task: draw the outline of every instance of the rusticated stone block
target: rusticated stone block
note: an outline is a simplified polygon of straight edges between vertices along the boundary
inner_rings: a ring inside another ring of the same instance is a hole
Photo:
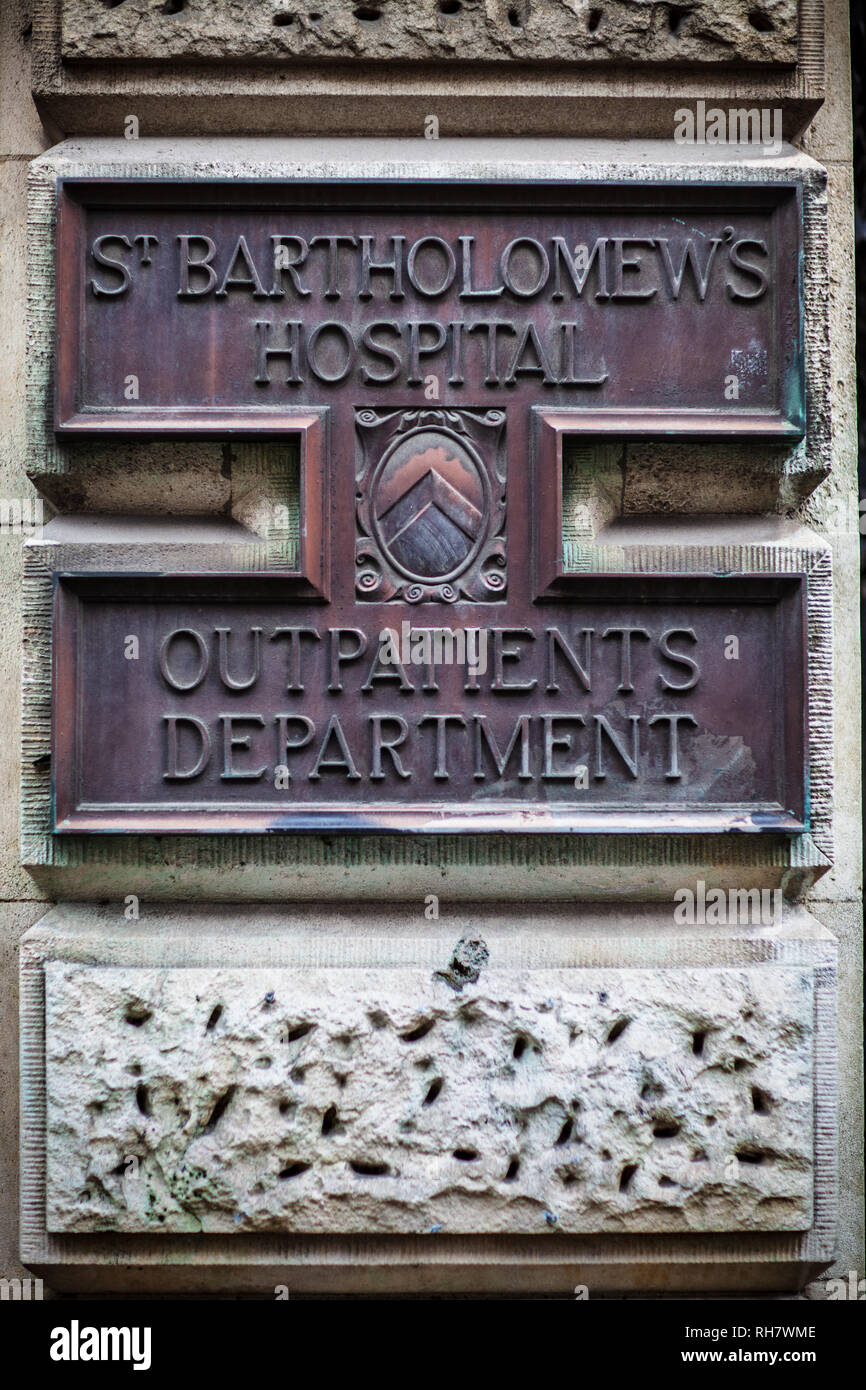
[[[202,0],[165,5],[165,0],[64,0],[62,11],[62,52],[65,60],[84,60],[251,59],[261,61],[301,59],[479,62],[595,62],[630,61],[645,64],[719,63],[794,64],[797,58],[798,0],[691,0],[688,4],[635,0],[475,0],[375,0],[367,5],[348,0],[317,0],[316,6],[296,5],[290,0],[229,0],[218,5]]]
[[[479,945],[478,971],[334,968],[97,967],[60,961],[46,963],[47,1225],[50,1232],[185,1233],[189,1232],[444,1233],[676,1233],[805,1231],[812,1224],[812,974],[798,965],[685,968],[488,969]]]

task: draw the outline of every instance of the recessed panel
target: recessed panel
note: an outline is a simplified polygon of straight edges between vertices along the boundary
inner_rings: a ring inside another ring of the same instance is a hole
[[[775,832],[805,829],[804,578],[796,576],[575,575],[567,599],[536,604],[517,593],[510,602],[394,603],[334,599],[330,605],[298,602],[284,576],[59,576],[55,601],[54,745],[55,827],[58,831],[402,830]]]
[[[487,971],[481,956],[480,980],[415,969],[96,968],[54,961],[46,966],[47,1228],[54,1232],[181,1233],[320,1232],[391,1233],[675,1233],[805,1231],[812,1222],[812,983],[810,970],[796,967]]]

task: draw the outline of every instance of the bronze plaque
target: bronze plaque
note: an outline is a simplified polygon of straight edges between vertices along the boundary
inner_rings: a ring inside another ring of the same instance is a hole
[[[806,702],[803,576],[572,575],[567,593],[534,601],[522,565],[500,551],[495,450],[483,462],[472,437],[427,420],[383,444],[360,527],[364,557],[359,578],[336,574],[330,603],[298,597],[297,580],[283,575],[60,575],[55,592],[54,751],[55,827],[58,832],[355,831],[799,831],[806,827],[804,763]],[[410,600],[413,585],[427,593],[452,587],[458,597]]]
[[[797,189],[788,185],[705,187],[73,183],[59,193],[58,429],[293,435],[300,449],[301,547],[297,572],[252,575],[60,576],[55,593],[54,784],[57,831],[382,830],[437,831],[801,831],[806,824],[804,578],[768,576],[568,574],[562,561],[562,440],[575,433],[795,436],[803,429]]]
[[[521,411],[536,403],[568,413],[573,433],[726,435],[783,441],[803,435],[804,411],[799,188],[788,184],[693,185],[218,182],[65,180],[58,197],[56,429],[60,432],[292,431],[294,417],[313,406],[334,408],[334,447],[345,447],[354,410],[425,407]]]

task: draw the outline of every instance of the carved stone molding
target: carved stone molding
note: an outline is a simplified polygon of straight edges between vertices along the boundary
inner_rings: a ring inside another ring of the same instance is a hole
[[[143,135],[196,131],[267,134],[312,134],[429,135],[431,116],[438,136],[547,134],[569,137],[577,127],[586,136],[614,136],[626,127],[636,135],[670,139],[681,107],[761,109],[778,117],[785,139],[797,139],[821,103],[824,87],[824,0],[689,0],[689,4],[628,0],[412,0],[380,0],[362,5],[350,0],[320,0],[310,9],[280,0],[115,0],[38,0],[33,27],[33,87],[40,108],[62,132],[112,133],[133,113]]]

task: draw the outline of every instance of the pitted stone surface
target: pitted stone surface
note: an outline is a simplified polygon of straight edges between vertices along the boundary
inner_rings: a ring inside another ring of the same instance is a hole
[[[166,6],[164,0],[63,0],[61,49],[66,60],[254,59],[258,61],[288,59],[446,60],[452,62],[588,62],[625,60],[653,64],[720,62],[794,64],[797,58],[798,0],[689,0],[685,3],[660,3],[656,0],[463,0],[381,0],[362,5],[350,0],[317,0],[313,7],[284,0],[184,0]]]
[[[796,967],[528,970],[487,969],[461,990],[420,969],[116,968],[49,963],[46,968],[47,1227],[55,1232],[240,1232],[282,1230],[313,1232],[633,1232],[802,1230],[810,1225],[812,1178],[812,996],[810,972]]]

